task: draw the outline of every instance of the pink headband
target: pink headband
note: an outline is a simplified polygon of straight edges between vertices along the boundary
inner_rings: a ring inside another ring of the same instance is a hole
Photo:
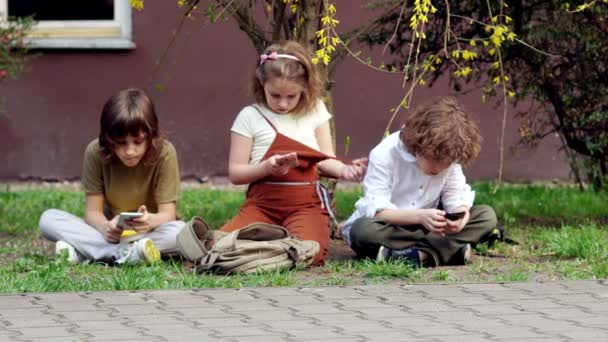
[[[260,65],[261,65],[268,60],[276,60],[279,58],[286,58],[298,61],[300,62],[300,60],[296,57],[292,55],[286,54],[280,54],[275,51],[269,54],[264,54],[260,55]]]

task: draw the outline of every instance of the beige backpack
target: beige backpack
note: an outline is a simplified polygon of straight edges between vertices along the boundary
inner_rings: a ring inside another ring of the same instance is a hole
[[[196,264],[196,272],[201,273],[212,272],[218,274],[251,273],[262,271],[270,271],[309,266],[320,249],[319,245],[316,241],[300,240],[294,237],[284,228],[276,225],[264,223],[254,223],[229,233],[209,230],[208,226],[200,217],[194,217],[179,233],[177,239],[178,245],[183,255]]]

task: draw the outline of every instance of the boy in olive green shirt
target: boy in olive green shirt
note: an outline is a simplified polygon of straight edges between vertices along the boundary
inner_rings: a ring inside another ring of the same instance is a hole
[[[56,253],[67,250],[69,262],[79,262],[85,260],[119,263],[150,263],[159,260],[161,254],[179,254],[175,237],[185,222],[177,220],[176,205],[179,197],[180,181],[176,151],[172,144],[159,135],[158,120],[152,102],[144,92],[138,89],[127,89],[118,93],[108,100],[102,112],[100,136],[88,145],[85,151],[82,175],[82,186],[86,194],[85,220],[64,211],[51,208],[42,214],[39,225],[43,236],[56,243]],[[140,212],[140,217],[128,220],[123,226],[119,226],[120,212]],[[132,236],[126,237],[125,228],[133,229]]]

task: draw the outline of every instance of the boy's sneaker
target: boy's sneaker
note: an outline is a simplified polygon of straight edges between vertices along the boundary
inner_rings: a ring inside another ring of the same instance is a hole
[[[420,258],[420,254],[418,248],[395,249],[391,249],[384,246],[381,246],[378,252],[376,259],[377,262],[380,262],[388,260],[398,260],[405,261],[411,264],[416,267],[422,267],[422,262]]]
[[[72,264],[76,264],[81,262],[83,261],[83,257],[78,253],[74,247],[67,243],[63,241],[57,241],[55,247],[55,253],[57,257],[66,251],[67,251],[67,261]]]
[[[115,262],[118,264],[137,264],[141,263],[150,264],[158,262],[160,259],[160,253],[154,242],[148,238],[143,238],[132,243],[126,248],[121,251],[121,257]]]

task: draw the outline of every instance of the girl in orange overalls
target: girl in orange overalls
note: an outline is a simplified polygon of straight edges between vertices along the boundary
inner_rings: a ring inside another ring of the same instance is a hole
[[[319,182],[319,174],[350,181],[360,181],[365,173],[367,160],[362,158],[347,165],[335,158],[331,136],[329,120],[331,116],[320,99],[321,85],[317,71],[312,63],[310,54],[297,42],[270,45],[261,56],[253,81],[253,91],[257,103],[241,109],[231,129],[231,143],[229,165],[229,177],[233,184],[249,184],[246,200],[235,217],[220,229],[226,232],[233,231],[255,222],[265,222],[283,226],[293,235],[303,240],[314,240],[320,244],[320,251],[315,257],[313,264],[322,264],[328,252],[329,240],[329,216],[332,215],[325,190]]]

